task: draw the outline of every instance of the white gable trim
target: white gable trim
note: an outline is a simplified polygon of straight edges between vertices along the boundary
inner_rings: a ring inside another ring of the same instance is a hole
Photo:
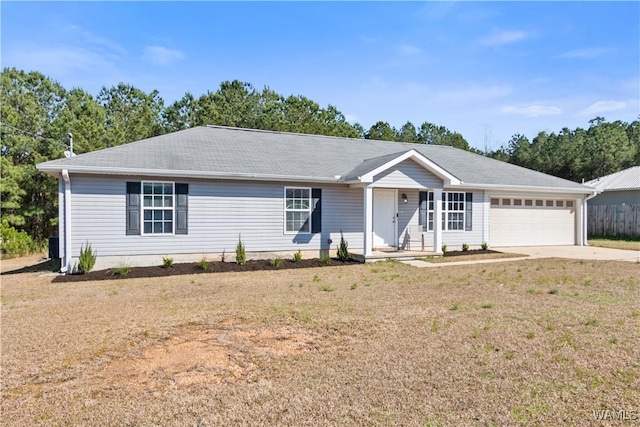
[[[410,159],[414,161],[429,171],[443,180],[445,185],[450,186],[456,186],[462,183],[459,179],[421,154],[414,150],[409,150],[401,155],[370,171],[362,176],[358,177],[361,183],[373,183],[375,176],[404,161]]]

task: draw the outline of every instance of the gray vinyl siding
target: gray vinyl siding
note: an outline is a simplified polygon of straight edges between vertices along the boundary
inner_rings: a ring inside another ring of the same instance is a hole
[[[396,188],[442,188],[442,180],[411,159],[404,161],[393,167],[375,176],[374,181],[376,186],[380,186]]]
[[[620,191],[606,191],[588,201],[589,206],[612,205],[620,205],[624,204],[631,205],[636,205],[640,204],[640,190],[622,190]]]
[[[342,229],[351,249],[362,248],[363,216],[363,190],[334,185],[320,186],[302,183],[285,185],[292,186],[322,188],[322,233],[312,234],[284,234],[284,183],[181,180],[165,179],[148,179],[154,181],[185,182],[189,184],[189,204],[188,225],[189,231],[187,235],[157,235],[129,236],[125,235],[126,209],[126,182],[144,180],[140,178],[115,178],[84,176],[72,176],[72,250],[74,258],[78,256],[80,245],[89,241],[100,256],[191,254],[221,252],[233,253],[240,234],[248,252],[327,249],[329,239],[333,240],[332,248],[336,247]]]

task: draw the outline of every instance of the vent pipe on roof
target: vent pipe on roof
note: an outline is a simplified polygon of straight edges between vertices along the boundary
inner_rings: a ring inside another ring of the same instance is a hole
[[[67,136],[68,136],[69,140],[69,150],[64,152],[65,157],[68,158],[75,156],[75,155],[73,152],[73,137],[72,133],[69,132]]]

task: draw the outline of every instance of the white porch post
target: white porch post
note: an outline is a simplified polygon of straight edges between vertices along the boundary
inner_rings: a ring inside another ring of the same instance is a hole
[[[587,232],[588,213],[587,198],[585,197],[580,205],[580,217],[581,221],[579,245],[584,246],[588,245],[587,235],[588,231]]]
[[[442,189],[434,189],[434,211],[433,226],[434,230],[433,245],[433,249],[434,253],[438,254],[442,254],[442,196],[443,192]]]
[[[366,186],[364,189],[364,250],[363,256],[371,256],[372,250],[373,224],[372,220],[373,212],[373,188]]]

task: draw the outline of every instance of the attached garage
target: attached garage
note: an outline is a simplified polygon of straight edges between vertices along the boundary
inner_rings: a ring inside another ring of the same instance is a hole
[[[490,238],[489,244],[494,247],[507,246],[531,246],[572,245],[576,244],[576,213],[575,200],[537,199],[502,197],[492,197],[490,204],[490,228],[489,232]]]

